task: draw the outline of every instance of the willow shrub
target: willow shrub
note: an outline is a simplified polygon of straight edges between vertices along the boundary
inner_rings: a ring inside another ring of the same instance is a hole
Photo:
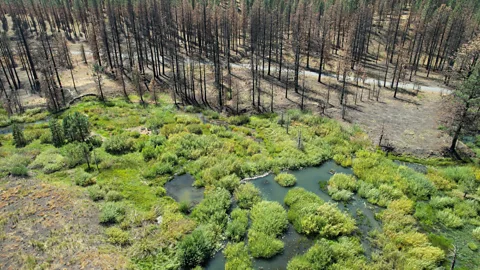
[[[253,269],[253,265],[252,260],[249,254],[245,243],[228,243],[223,252],[226,259],[225,270],[249,270]]]
[[[254,205],[251,211],[251,218],[252,220],[251,229],[260,232],[264,233],[271,236],[276,237],[282,234],[286,230],[288,223],[287,218],[287,214],[284,208],[277,202],[266,201],[262,201]]]
[[[329,187],[332,187],[340,190],[341,189],[349,190],[349,191],[353,192],[355,191],[357,187],[356,183],[356,179],[353,175],[349,175],[342,173],[337,173],[331,177],[328,182]]]
[[[333,263],[333,251],[328,240],[322,238],[315,243],[305,254],[295,256],[287,265],[287,270],[315,269],[325,269]]]
[[[423,224],[427,225],[428,226],[433,226],[436,222],[435,210],[434,209],[430,204],[424,202],[420,202],[416,204],[415,212],[414,216]]]
[[[60,170],[64,168],[65,167],[66,159],[59,153],[61,152],[56,149],[49,149],[39,154],[36,158],[29,166],[29,168],[34,169],[42,169],[43,172],[47,174],[55,172]]]
[[[119,203],[111,202],[106,202],[101,208],[99,219],[100,219],[100,223],[106,224],[110,224],[119,223],[125,218],[126,209],[124,205]]]
[[[462,227],[464,223],[462,219],[456,215],[455,214],[452,209],[446,209],[436,212],[436,216],[438,220],[439,221],[445,226],[449,228],[458,228]]]
[[[480,227],[476,227],[476,228],[472,230],[472,236],[479,241],[480,241]]]
[[[263,201],[254,205],[251,211],[252,224],[248,234],[249,240],[249,249],[253,257],[258,258],[269,258],[280,252],[283,248],[284,244],[281,240],[277,239],[286,229],[288,225],[286,210],[277,202]]]
[[[277,175],[274,178],[277,183],[284,187],[288,187],[292,186],[296,184],[296,179],[295,175],[288,173],[281,173]]]
[[[115,135],[111,137],[107,140],[105,141],[104,146],[107,153],[119,155],[134,151],[135,149],[134,144],[134,140],[130,137],[126,135],[122,134],[123,135]]]
[[[215,246],[215,234],[209,227],[205,227],[201,226],[192,232],[192,234],[185,236],[183,240],[178,244],[178,255],[180,259],[181,265],[189,269],[202,264],[208,260],[212,254],[214,250]]]
[[[429,167],[427,171],[426,177],[433,183],[438,190],[450,190],[456,187],[456,183],[454,181],[442,176],[442,175],[441,171],[432,167]]]
[[[325,203],[317,196],[313,193],[309,192],[302,188],[294,188],[287,193],[284,202],[290,207],[288,213],[288,219],[293,225],[297,232],[309,235],[315,235],[317,234],[326,237],[335,237],[341,235],[347,235],[352,233],[356,228],[354,219],[347,214],[340,211],[335,204],[329,203]]]
[[[249,238],[248,247],[251,255],[255,258],[270,258],[282,251],[284,247],[284,243],[280,240],[267,234],[250,229],[248,233],[248,240]]]
[[[246,232],[247,232],[248,222],[248,213],[246,210],[238,209],[240,208],[236,208],[232,211],[231,216],[231,220],[227,225],[226,232],[226,236],[231,240],[235,242],[237,242],[241,241],[244,237]]]
[[[385,253],[390,253],[395,252],[404,258],[398,268],[421,269],[436,269],[445,257],[445,253],[439,248],[431,246],[427,236],[417,231],[417,221],[410,213],[413,206],[412,201],[406,200],[392,202],[388,205],[387,209],[383,211],[378,215],[383,225],[383,230],[377,238],[378,247]],[[419,218],[420,209],[429,209],[431,213],[434,209],[429,205],[425,203],[418,203],[415,215]],[[379,261],[379,266],[383,264]],[[429,211],[422,211],[426,213]]]
[[[435,196],[431,198],[430,203],[431,206],[437,209],[441,209],[449,207],[449,208],[454,206],[456,201],[456,199],[451,197],[445,196],[441,197],[439,196]]]
[[[417,199],[418,200],[426,200],[436,192],[436,188],[432,182],[427,179],[424,175],[404,166],[400,166],[398,170],[401,177],[406,180],[407,184],[407,188],[406,192],[409,196]]]
[[[217,225],[222,228],[225,228],[228,220],[227,210],[229,209],[231,203],[231,199],[230,194],[227,190],[220,188],[215,188],[217,189],[206,191],[205,193],[205,197],[193,210],[191,215],[193,219],[200,223],[207,224],[212,224]]]
[[[370,203],[375,204],[381,206],[387,206],[391,201],[403,198],[405,196],[400,190],[396,189],[390,185],[384,184],[381,185],[377,188],[372,184],[367,183],[359,179],[358,184],[358,194],[362,197],[367,199]]]
[[[305,254],[296,256],[288,262],[287,269],[290,270],[313,269],[326,269],[327,267],[333,269],[366,269],[366,259],[363,255],[363,249],[359,239],[351,237],[341,237],[336,241],[329,241],[323,238],[317,241]]]
[[[252,183],[248,182],[248,183],[240,185],[235,191],[234,193],[234,197],[237,202],[238,206],[243,209],[249,209],[256,203],[257,203],[261,201],[261,193],[259,189],[255,187]]]
[[[347,190],[339,190],[335,188],[330,188],[329,186],[328,191],[329,195],[331,196],[333,200],[338,201],[348,201],[352,198],[353,194],[351,191]]]
[[[218,183],[218,186],[226,189],[230,192],[232,193],[240,184],[240,178],[234,174],[230,174],[221,178]]]

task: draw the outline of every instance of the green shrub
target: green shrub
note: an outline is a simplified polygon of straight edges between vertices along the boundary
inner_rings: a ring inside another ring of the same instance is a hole
[[[258,258],[269,258],[282,251],[283,249],[284,243],[276,238],[284,232],[288,225],[287,217],[285,209],[277,202],[262,201],[253,206],[251,213],[252,224],[248,234],[249,240],[249,249],[253,257]]]
[[[455,167],[447,167],[441,170],[441,174],[446,178],[455,181],[456,183],[467,182],[471,179],[475,179],[475,175],[472,169],[469,167],[453,166]]]
[[[190,113],[194,113],[198,112],[198,111],[197,107],[191,105],[187,105],[186,107],[185,105],[185,109],[184,107],[185,112]]]
[[[156,146],[150,143],[147,143],[142,149],[141,153],[145,161],[148,161],[157,157],[157,153],[158,154]]]
[[[230,192],[234,192],[234,191],[240,184],[240,179],[237,175],[233,174],[231,174],[221,178],[219,181],[218,186],[226,189]]]
[[[251,255],[255,258],[270,258],[282,251],[284,247],[284,243],[280,240],[272,236],[267,235],[267,234],[250,229],[248,233],[248,247]]]
[[[200,123],[200,119],[198,117],[190,115],[182,114],[176,114],[174,117],[176,122],[182,124],[198,124]]]
[[[20,164],[13,167],[12,167],[10,171],[11,175],[16,176],[28,176],[28,168],[25,166],[21,164]]]
[[[85,142],[90,134],[90,125],[87,116],[78,112],[73,112],[75,113],[66,115],[63,119],[63,133],[66,139],[71,142],[77,141],[78,142]],[[56,135],[52,135],[53,138]]]
[[[226,259],[225,270],[249,270],[253,269],[253,265],[247,248],[244,243],[228,243],[223,252]]]
[[[299,121],[303,113],[301,110],[295,109],[290,109],[292,110],[288,110],[287,112],[292,122],[293,121]]]
[[[348,201],[352,198],[353,194],[351,191],[342,189],[343,190],[339,190],[335,188],[330,188],[329,186],[328,191],[329,195],[331,196],[333,200],[338,201]]]
[[[166,195],[166,191],[164,187],[157,187],[155,190],[155,195],[159,197],[164,197]]]
[[[356,190],[357,186],[356,179],[353,175],[349,175],[342,173],[336,173],[329,179],[328,183],[329,187],[332,187],[337,189],[340,190],[342,189],[347,190],[354,192]]]
[[[327,237],[335,237],[341,235],[347,235],[351,233],[356,229],[355,222],[349,215],[340,211],[335,204],[329,203],[325,203],[316,195],[301,188],[294,188],[287,193],[284,202],[290,207],[288,211],[288,219],[293,225],[297,232],[312,235],[318,234]]]
[[[232,211],[231,216],[232,220],[227,224],[226,233],[227,238],[233,241],[238,242],[243,239],[244,236],[247,230],[248,222],[248,212],[239,208],[236,208]]]
[[[350,167],[352,164],[352,158],[350,154],[335,154],[333,157],[333,159],[335,162],[343,167]]]
[[[218,112],[211,110],[206,110],[202,111],[202,114],[207,117],[213,119],[218,119],[220,118],[220,114]]]
[[[174,168],[172,164],[168,163],[158,162],[151,166],[145,171],[143,172],[143,176],[148,179],[150,179],[154,178],[158,176],[170,174],[174,171]]]
[[[88,187],[87,190],[88,193],[90,198],[94,201],[99,201],[104,199],[105,197],[105,191],[101,189],[98,185],[95,185]]]
[[[19,125],[15,124],[13,124],[12,131],[14,141],[14,145],[18,148],[21,148],[26,146],[28,142],[27,141],[25,138],[24,134],[23,129],[21,129]]]
[[[433,226],[434,225],[436,221],[436,217],[435,212],[433,208],[430,204],[424,202],[420,202],[416,204],[415,212],[414,216],[422,223],[429,226]]]
[[[79,186],[84,187],[86,187],[95,184],[96,182],[92,175],[86,172],[81,169],[77,169],[79,170],[75,170],[75,171],[73,174],[74,183]]]
[[[193,125],[188,125],[187,128],[188,132],[190,132],[190,133],[199,135],[202,134],[202,126],[199,124],[191,124]]]
[[[251,225],[251,229],[260,232],[264,233],[271,236],[276,237],[282,234],[286,230],[288,223],[287,214],[284,208],[277,202],[261,201],[253,206],[251,213],[252,224]]]
[[[455,199],[451,197],[443,197],[435,196],[431,198],[430,203],[431,206],[437,209],[441,209],[449,207],[453,207],[455,203]]]
[[[86,162],[85,157],[85,149],[86,145],[81,143],[72,143],[65,145],[62,149],[62,153],[65,158],[66,165],[70,168],[72,168],[78,165],[84,164]]]
[[[181,265],[189,269],[202,264],[208,260],[212,254],[214,250],[215,238],[214,233],[206,227],[200,227],[193,231],[192,234],[186,236],[178,245],[178,252]]]
[[[407,194],[411,196],[411,197],[415,197],[419,200],[427,200],[432,195],[436,192],[436,188],[431,181],[428,180],[424,175],[404,166],[400,166],[399,169],[400,174],[406,181],[408,186],[407,189]]]
[[[228,117],[227,122],[232,125],[236,125],[238,126],[248,124],[250,122],[250,118],[246,115],[241,115],[237,116]]]
[[[307,191],[305,189],[298,187],[289,190],[284,199],[284,203],[288,206],[292,206],[295,204],[305,204],[312,203],[323,204],[323,200],[316,195],[315,193]]]
[[[478,250],[478,246],[474,243],[473,242],[469,242],[467,245],[469,249],[473,251],[477,251]]]
[[[461,201],[458,201],[454,206],[454,214],[458,216],[465,219],[471,218],[475,218],[477,215],[477,210],[479,207],[478,202],[477,202],[473,200],[465,200]]]
[[[261,193],[259,189],[255,187],[252,183],[248,183],[240,185],[236,190],[235,189],[234,196],[236,201],[240,208],[246,209],[250,209],[255,203],[260,202],[261,198]]]
[[[166,163],[175,164],[177,163],[178,158],[176,154],[168,152],[166,152],[161,155],[160,160],[161,161]]]
[[[123,200],[123,196],[120,192],[112,190],[106,194],[106,200],[111,202],[115,202]]]
[[[125,207],[121,204],[114,202],[106,202],[101,208],[100,216],[99,217],[100,223],[107,224],[119,223],[124,219],[126,211],[125,212]]]
[[[451,209],[445,209],[436,213],[436,216],[440,222],[444,225],[449,228],[459,228],[463,226],[463,222],[461,218],[455,215]]]
[[[123,135],[115,135],[110,138],[110,139],[106,140],[104,144],[105,148],[106,151],[111,154],[124,154],[129,152],[134,151],[134,143],[133,139],[127,136],[122,134]]]
[[[160,135],[151,135],[149,138],[148,142],[149,142],[155,146],[159,146],[163,145],[166,141],[166,138],[164,136]]]
[[[101,147],[103,143],[102,137],[101,137],[98,135],[92,135],[94,136],[90,136],[86,141],[87,144],[90,145],[95,148]]]
[[[173,124],[167,124],[162,127],[160,131],[162,135],[163,135],[167,138],[168,138],[172,135],[182,132],[185,130],[185,125],[172,123]]]
[[[43,133],[40,137],[40,139],[39,137],[41,143],[44,144],[51,144],[52,142],[52,135],[49,133]]]
[[[49,122],[50,134],[51,140],[54,146],[56,147],[60,147],[65,143],[65,139],[64,132],[62,128],[57,120],[52,118]]]
[[[188,214],[190,211],[190,203],[185,201],[181,201],[183,202],[180,202],[179,207],[179,211],[185,214]]]
[[[480,241],[480,227],[476,227],[476,228],[472,230],[472,233],[473,237],[479,241]]]
[[[219,188],[206,192],[205,197],[193,210],[191,216],[200,223],[208,224],[208,223],[217,225],[224,229],[228,220],[227,210],[229,209],[231,201],[230,194],[227,190],[220,188]]]
[[[124,231],[117,227],[109,227],[111,228],[107,228],[105,232],[107,237],[107,241],[112,244],[117,245],[124,246],[129,244],[130,242],[130,236],[128,232]]]
[[[11,172],[14,167],[21,166],[27,166],[31,161],[31,157],[23,155],[18,154],[14,154],[12,155],[8,155],[7,158],[0,158],[0,172],[8,173],[12,173]]]
[[[287,266],[287,270],[296,270],[319,269],[327,269],[328,266],[332,264],[333,260],[334,251],[331,246],[328,240],[322,238],[315,243],[304,255],[299,255],[295,256],[292,260],[288,262]],[[342,269],[341,267],[338,269]]]
[[[66,159],[61,155],[57,149],[49,149],[45,151],[44,151],[37,156],[35,160],[31,163],[29,167],[32,169],[42,169],[43,172],[47,174],[50,173],[61,170],[65,165]]]
[[[296,184],[296,178],[293,174],[285,173],[281,173],[277,175],[276,175],[274,179],[274,180],[282,186],[284,187],[288,187],[292,186]]]

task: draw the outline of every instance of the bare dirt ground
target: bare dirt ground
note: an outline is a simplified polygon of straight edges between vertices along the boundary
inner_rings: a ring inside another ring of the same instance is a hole
[[[125,268],[128,260],[119,253],[115,252],[104,243],[103,230],[98,221],[98,210],[95,205],[76,189],[62,187],[32,179],[7,177],[0,180],[0,269],[56,269],[118,269]]]
[[[335,59],[339,57],[332,54],[332,60],[328,63],[321,83],[317,83],[317,74],[318,59],[313,55],[310,60],[310,69],[305,68],[306,59],[302,56],[299,82],[301,86],[305,85],[305,108],[317,114],[322,114],[341,121],[347,125],[358,125],[368,133],[374,144],[378,144],[378,140],[384,126],[384,140],[394,147],[396,153],[404,153],[422,157],[441,156],[449,145],[450,139],[449,135],[439,129],[441,117],[442,98],[451,88],[443,85],[441,73],[432,72],[428,79],[424,70],[420,69],[411,82],[407,78],[399,84],[400,91],[397,99],[393,99],[393,90],[389,88],[391,78],[387,77],[387,88],[382,87],[378,102],[372,93],[368,100],[368,92],[378,80],[383,81],[385,62],[368,62],[366,69],[367,79],[357,87],[352,74],[348,75],[347,85],[348,95],[348,106],[345,119],[342,119],[342,107],[339,102],[342,80],[336,80]],[[288,97],[285,99],[286,66],[283,67],[281,81],[278,80],[278,65],[272,62],[271,75],[267,75],[267,64],[265,64],[264,76],[260,83],[261,95],[261,113],[270,111],[273,91],[274,111],[279,112],[293,108],[300,109],[302,89],[295,93],[293,86],[293,69],[289,70],[289,82]],[[84,40],[69,44],[75,68],[74,73],[77,92],[73,91],[73,84],[69,70],[61,70],[61,77],[64,87],[69,89],[73,96],[88,93],[98,93],[92,77],[91,65],[94,61],[90,50]],[[231,79],[232,97],[226,101],[230,108],[230,112],[235,111],[237,100],[241,111],[259,112],[258,108],[252,107],[251,86],[252,82],[248,60],[232,52],[233,59]],[[107,96],[122,96],[121,81],[103,75],[103,90]],[[213,67],[207,63],[207,82],[209,106],[216,109],[218,90],[213,87]],[[24,98],[26,104],[45,104],[45,99],[36,95],[25,94]],[[82,62],[79,45],[84,43],[88,64]],[[224,71],[224,85],[229,86],[229,75]],[[135,92],[126,77],[127,89],[131,94]],[[199,88],[199,74],[197,69],[196,74],[197,92]],[[292,58],[291,53],[286,48],[285,59]],[[413,91],[414,86],[422,85],[420,92]],[[323,109],[326,100],[330,103]],[[362,88],[364,93],[360,99]],[[147,74],[152,72],[147,69]],[[357,100],[355,105],[355,95]]]
[[[377,145],[384,126],[384,137],[382,144],[388,143],[394,147],[394,152],[401,154],[411,154],[416,156],[425,157],[441,156],[450,145],[451,139],[449,135],[439,129],[442,118],[441,111],[443,99],[441,93],[422,91],[416,92],[400,89],[397,98],[393,98],[393,89],[381,87],[378,102],[373,93],[373,82],[363,84],[361,81],[358,88],[352,80],[347,83],[347,106],[345,119],[342,119],[342,106],[340,102],[340,97],[342,82],[327,76],[322,77],[322,83],[317,83],[317,77],[300,72],[300,85],[305,84],[305,108],[317,114],[323,114],[328,117],[336,119],[348,126],[357,125],[367,132],[373,143]],[[301,102],[301,88],[297,94],[291,86],[288,91],[288,98],[285,98],[285,90],[284,83],[280,83],[267,75],[260,85],[265,89],[260,101],[265,112],[270,110],[272,84],[273,86],[273,100],[276,113],[287,109],[300,108]],[[251,87],[250,75],[240,68],[235,68],[232,77],[237,80],[232,84],[249,91]],[[250,96],[243,95],[240,101],[252,111]],[[235,108],[236,96],[230,102],[231,107]],[[322,106],[328,98],[328,103],[324,111]]]

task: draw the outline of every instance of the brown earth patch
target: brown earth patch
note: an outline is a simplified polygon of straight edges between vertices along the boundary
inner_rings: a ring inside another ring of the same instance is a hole
[[[92,201],[88,200],[83,193],[76,189],[58,186],[32,179],[7,177],[0,180],[0,269],[122,269],[127,267],[128,261],[122,254],[112,251],[110,246],[104,240],[103,230],[98,221],[98,210]]]

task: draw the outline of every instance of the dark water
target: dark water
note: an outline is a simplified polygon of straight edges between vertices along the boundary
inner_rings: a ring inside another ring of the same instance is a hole
[[[281,240],[286,244],[283,252],[270,259],[254,259],[254,269],[286,269],[287,262],[296,255],[305,253],[306,250],[313,245],[314,240],[298,234],[291,225]],[[372,230],[376,229],[380,230],[381,226],[374,216],[380,208],[373,206],[360,197],[355,195],[351,201],[346,204],[342,203],[338,203],[338,208],[343,211],[347,212],[356,219],[357,226],[362,236],[362,243],[366,256],[369,257],[371,252],[371,246],[367,238],[367,233]],[[344,168],[337,165],[332,161],[329,161],[317,167],[311,167],[296,171],[291,171],[297,178],[297,187],[301,187],[316,194],[326,202],[333,202],[328,193],[320,189],[319,181],[328,181],[332,175],[331,172],[352,174],[351,168]],[[276,183],[272,174],[252,181],[261,191],[264,199],[271,201],[277,201],[283,205],[283,200],[289,189],[281,186]],[[224,269],[225,259],[221,251],[210,260],[206,267],[209,270],[217,270]]]
[[[184,175],[177,176],[173,179],[165,184],[165,188],[168,196],[172,197],[174,199],[178,202],[186,202],[193,206],[199,203],[203,198],[204,188],[197,188],[193,186],[194,178],[189,174],[182,174]]]
[[[395,160],[394,163],[399,164],[397,165],[405,166],[416,171],[417,172],[425,174],[427,173],[427,168],[425,165],[417,163],[407,162]]]

